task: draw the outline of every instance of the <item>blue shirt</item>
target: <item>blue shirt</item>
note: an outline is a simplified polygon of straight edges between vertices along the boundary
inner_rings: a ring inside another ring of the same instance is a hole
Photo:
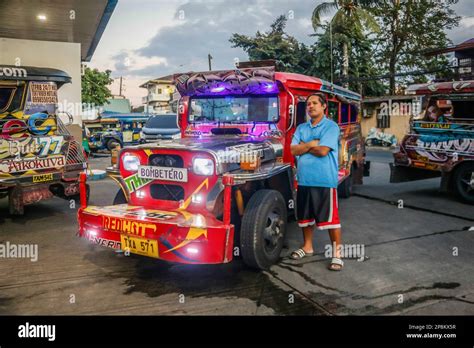
[[[306,143],[315,140],[319,140],[319,146],[328,146],[331,150],[326,157],[318,157],[310,153],[307,153],[297,157],[297,180],[299,185],[321,187],[337,188],[338,184],[338,155],[340,130],[337,123],[325,117],[316,125],[312,126],[311,120],[298,126],[294,134],[291,145],[297,145],[302,141]]]

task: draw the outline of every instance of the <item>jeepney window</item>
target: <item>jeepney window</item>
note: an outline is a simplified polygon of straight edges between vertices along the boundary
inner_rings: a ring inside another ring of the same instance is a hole
[[[306,107],[306,102],[304,101],[300,101],[297,103],[296,116],[296,126],[298,126],[300,124],[304,123],[308,120],[307,116]]]
[[[474,119],[474,100],[464,100],[462,101],[452,101],[452,117],[455,118],[470,119]]]
[[[334,122],[338,123],[339,121],[339,114],[338,116],[339,110],[339,104],[338,102],[330,101],[328,103],[328,118],[333,120]]]
[[[0,112],[4,112],[8,110],[13,99],[15,91],[16,91],[16,87],[0,87]]]
[[[359,108],[355,105],[351,104],[350,107],[350,122],[353,123],[357,123],[359,112]]]
[[[349,123],[349,105],[344,103],[342,103],[341,106],[341,124],[345,124]]]

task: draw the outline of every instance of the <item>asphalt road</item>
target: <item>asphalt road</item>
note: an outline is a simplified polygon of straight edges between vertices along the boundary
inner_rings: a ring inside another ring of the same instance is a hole
[[[365,179],[365,184],[355,188],[355,196],[339,202],[343,229],[343,243],[358,248],[360,259],[346,258],[343,272],[331,272],[326,269],[329,260],[324,255],[329,239],[326,232],[315,233],[316,254],[299,262],[284,257],[293,249],[300,246],[303,236],[294,222],[290,226],[282,261],[267,272],[250,271],[238,259],[229,264],[213,266],[170,264],[137,256],[126,256],[113,250],[91,245],[76,236],[76,208],[58,198],[28,206],[24,217],[15,218],[9,217],[5,199],[0,201],[0,244],[38,244],[38,259],[35,263],[28,259],[0,258],[0,314],[161,314],[295,315],[398,314],[443,314],[474,315],[474,207],[457,202],[451,195],[438,193],[438,179],[399,184],[388,184],[390,155],[387,150],[369,150],[369,158],[372,162],[371,177]],[[110,204],[117,190],[116,185],[109,179],[91,182],[91,204],[98,205]],[[91,161],[93,168],[103,168],[108,164],[109,158],[98,158]]]

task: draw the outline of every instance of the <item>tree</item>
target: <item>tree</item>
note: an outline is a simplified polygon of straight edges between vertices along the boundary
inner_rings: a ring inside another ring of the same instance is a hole
[[[446,66],[447,62],[445,58],[428,57],[423,54],[428,49],[444,47],[450,43],[445,31],[458,25],[460,17],[456,16],[454,11],[449,6],[454,0],[443,1],[421,0],[380,0],[372,10],[381,28],[380,35],[378,35],[377,52],[378,61],[384,69],[390,73],[389,84],[390,94],[396,94],[396,73],[417,70],[439,70]]]
[[[334,1],[321,3],[314,10],[312,16],[312,22],[315,32],[322,24],[322,16],[336,9],[336,12],[330,21],[330,31],[339,37],[339,41],[342,47],[342,73],[343,79],[347,79],[349,72],[350,47],[351,39],[358,39],[362,40],[367,30],[375,32],[379,30],[377,23],[370,12],[365,9],[370,7],[375,1],[365,0],[332,0]],[[345,81],[345,87],[348,87],[348,83]]]
[[[276,67],[278,71],[285,71],[306,74],[314,63],[315,58],[310,48],[285,32],[285,28],[287,20],[284,15],[278,17],[272,25],[270,31],[262,33],[258,30],[254,38],[244,35],[234,33],[229,41],[232,43],[232,47],[241,47],[248,55],[250,60],[259,60],[274,59],[276,62]]]
[[[110,91],[107,87],[114,81],[110,76],[111,72],[110,70],[106,70],[105,72],[101,72],[97,69],[93,69],[93,70],[86,66],[83,76],[82,74],[82,102],[98,106],[108,104],[107,98],[110,98],[112,95]]]
[[[346,83],[350,89],[364,95],[376,96],[385,94],[386,86],[379,80],[357,81],[352,79],[348,81],[343,78],[343,65],[344,57],[341,48],[344,42],[351,48],[348,52],[349,63],[348,68],[349,76],[355,79],[362,77],[367,77],[381,75],[382,72],[373,60],[373,47],[374,39],[365,36],[361,37],[351,34],[345,35],[337,34],[333,34],[331,39],[329,25],[322,25],[323,33],[314,35],[319,38],[313,48],[314,54],[317,58],[313,67],[310,71],[312,75],[320,77],[329,81],[333,80],[337,84]]]

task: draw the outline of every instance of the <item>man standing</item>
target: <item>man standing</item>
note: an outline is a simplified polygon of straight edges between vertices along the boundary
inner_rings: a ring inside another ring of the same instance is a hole
[[[333,250],[333,255],[329,269],[335,271],[340,271],[343,267],[343,262],[340,257],[341,227],[339,219],[337,194],[338,178],[338,152],[340,131],[338,125],[324,115],[327,104],[325,95],[321,93],[314,93],[306,99],[306,110],[311,120],[298,126],[292,139],[291,154],[298,157],[297,170],[298,189],[297,194],[297,217],[299,226],[303,228],[304,240],[304,245],[299,249],[293,252],[290,257],[294,259],[300,259],[304,257],[313,255],[313,245],[312,241],[314,225],[320,230],[328,230]]]

